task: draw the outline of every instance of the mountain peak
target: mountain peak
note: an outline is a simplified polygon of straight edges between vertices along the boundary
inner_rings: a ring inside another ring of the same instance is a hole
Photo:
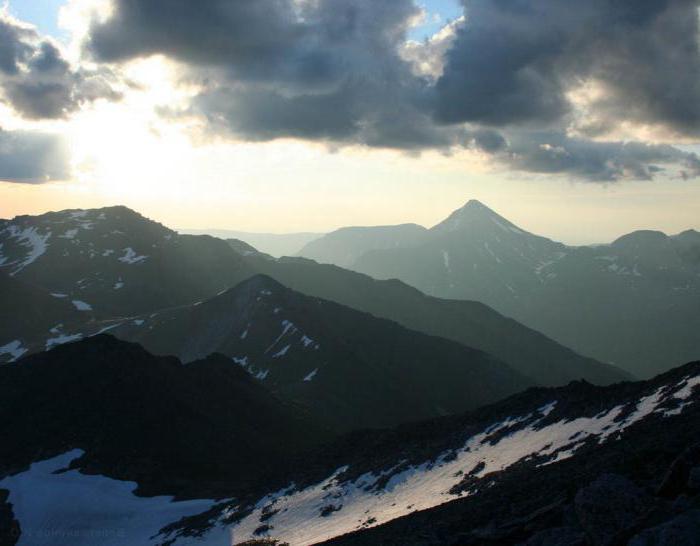
[[[494,211],[480,201],[475,199],[470,199],[460,210],[467,210],[471,209],[488,211],[495,214]]]
[[[433,227],[431,231],[444,232],[448,232],[477,229],[481,230],[486,229],[497,229],[513,233],[524,234],[525,232],[481,202],[475,199],[471,199],[462,207],[454,211],[447,219]]]

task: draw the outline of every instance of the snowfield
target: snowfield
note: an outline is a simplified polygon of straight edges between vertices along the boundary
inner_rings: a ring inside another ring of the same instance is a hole
[[[651,417],[663,419],[680,413],[696,401],[691,397],[700,385],[699,373],[647,391],[634,400],[610,407],[594,416],[563,418],[557,412],[560,405],[556,398],[532,410],[484,425],[480,431],[465,438],[462,444],[414,465],[397,458],[394,463],[356,477],[345,465],[317,483],[302,489],[292,484],[262,497],[252,507],[230,500],[217,505],[214,525],[200,537],[181,536],[181,529],[176,525],[167,534],[160,531],[184,517],[202,514],[219,503],[210,499],[174,503],[171,497],[138,497],[133,494],[136,484],[93,475],[85,475],[76,470],[59,472],[82,453],[78,450],[32,465],[28,470],[0,480],[0,489],[10,490],[9,500],[23,531],[18,546],[161,546],[229,546],[266,536],[297,546],[312,545],[359,529],[377,526],[416,511],[425,510],[476,492],[480,486],[479,479],[523,461],[539,466],[551,464],[571,457],[587,442],[602,444],[613,439],[633,425]],[[312,380],[317,371],[313,370],[306,378]],[[469,487],[463,487],[465,478],[470,478]],[[241,365],[248,359],[233,359]]]
[[[312,545],[349,532],[382,524],[415,511],[428,509],[468,494],[451,492],[468,475],[478,478],[505,469],[518,462],[531,457],[542,457],[546,465],[571,457],[588,439],[604,443],[632,425],[654,414],[665,417],[680,413],[690,403],[688,399],[700,382],[700,375],[687,378],[675,385],[662,387],[638,400],[633,408],[621,405],[594,416],[543,424],[544,418],[556,408],[555,400],[530,414],[516,416],[494,424],[468,439],[461,449],[446,451],[434,459],[412,467],[399,460],[391,470],[378,473],[369,473],[351,481],[343,480],[347,467],[341,468],[322,482],[299,491],[293,485],[261,499],[250,514],[233,527],[233,545],[265,535],[296,546]],[[675,400],[678,405],[671,411],[661,405]]]
[[[13,506],[14,513],[21,526],[21,535],[17,546],[146,546],[160,544],[166,537],[157,536],[163,527],[184,517],[196,514],[209,509],[214,502],[210,500],[175,502],[169,497],[142,498],[134,495],[135,483],[115,480],[100,476],[84,475],[75,470],[53,473],[67,467],[71,461],[83,454],[78,449],[45,461],[33,464],[28,470],[0,481],[0,488],[10,490],[9,501]],[[228,546],[230,542],[229,533],[222,528],[210,533],[204,541],[181,539],[176,543],[181,546]]]

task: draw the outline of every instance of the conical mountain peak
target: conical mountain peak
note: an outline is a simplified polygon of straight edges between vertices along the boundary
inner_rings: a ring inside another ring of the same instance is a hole
[[[467,202],[464,206],[456,210],[446,219],[432,228],[432,231],[439,232],[461,231],[465,229],[471,230],[496,229],[521,234],[525,232],[517,227],[509,221],[478,200],[472,199]]]

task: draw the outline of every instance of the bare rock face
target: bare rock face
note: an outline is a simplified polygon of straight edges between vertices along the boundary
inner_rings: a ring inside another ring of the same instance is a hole
[[[656,507],[655,500],[626,478],[615,474],[604,474],[588,486],[580,490],[577,494],[574,502],[576,514],[590,542],[596,546],[612,546],[619,543],[624,536],[629,534],[645,521]]]
[[[691,510],[661,525],[643,531],[630,540],[629,546],[696,546],[700,545],[700,510]]]
[[[558,528],[547,529],[537,533],[528,540],[519,546],[583,546],[586,544],[584,535],[581,530],[573,527],[556,527]]]
[[[15,519],[11,504],[7,502],[9,494],[7,490],[0,490],[0,546],[15,546],[20,536],[20,529],[19,522]]]

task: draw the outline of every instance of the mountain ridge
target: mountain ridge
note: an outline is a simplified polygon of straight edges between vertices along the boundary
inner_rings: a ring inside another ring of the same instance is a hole
[[[589,246],[571,246],[523,231],[478,201],[470,201],[428,232],[428,237],[391,248],[367,249],[349,268],[379,279],[399,279],[429,295],[443,298],[481,301],[503,314],[511,317],[582,353],[623,368],[634,374],[646,377],[661,371],[672,362],[690,361],[700,355],[700,343],[691,334],[692,328],[700,328],[700,318],[692,311],[700,302],[700,239],[692,229],[670,236],[654,230],[640,230],[621,236],[610,244]],[[667,345],[673,347],[673,357],[665,351]],[[675,332],[667,323],[680,326]],[[624,338],[630,343],[617,343]]]
[[[105,330],[118,338],[138,343],[155,355],[175,355],[184,362],[196,361],[214,353],[225,354],[231,367],[244,369],[284,400],[304,406],[330,428],[341,432],[359,428],[380,428],[439,415],[457,413],[506,396],[531,385],[532,381],[490,355],[451,341],[408,330],[398,324],[328,301],[294,292],[270,277],[258,274],[205,301],[136,317],[98,324],[76,332],[67,331],[67,339],[87,337]]]

